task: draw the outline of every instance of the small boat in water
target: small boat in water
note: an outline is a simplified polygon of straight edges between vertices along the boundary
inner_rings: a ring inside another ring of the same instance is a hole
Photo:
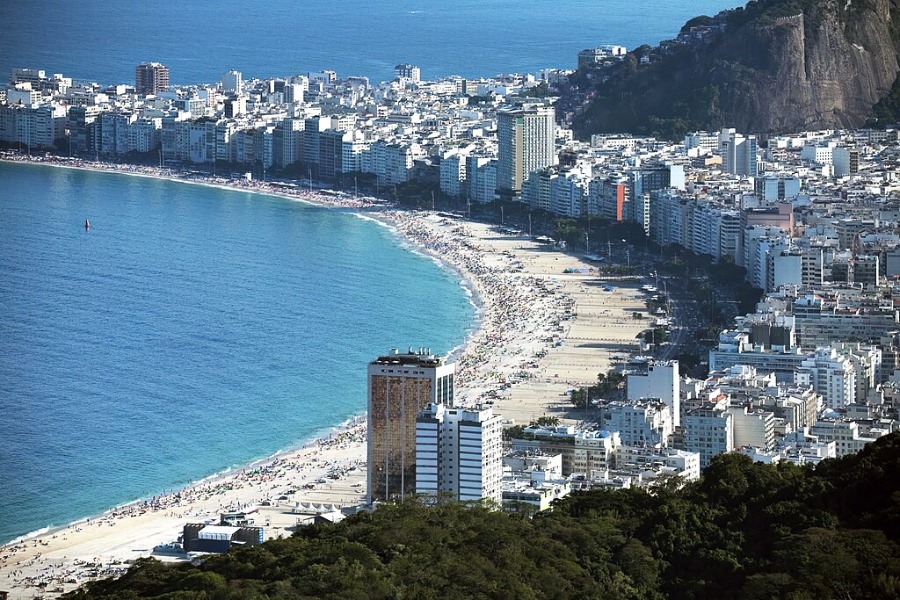
[[[89,230],[90,228],[90,223],[88,219],[86,218],[84,225],[85,230]]]

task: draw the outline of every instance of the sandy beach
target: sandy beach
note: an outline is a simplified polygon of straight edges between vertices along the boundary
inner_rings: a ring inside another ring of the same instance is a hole
[[[639,280],[601,277],[584,260],[528,238],[501,234],[490,225],[423,212],[416,213],[384,209],[374,200],[262,182],[191,176],[150,167],[133,167],[64,160],[62,166],[179,180],[276,195],[319,204],[357,209],[394,227],[406,241],[456,270],[479,295],[481,325],[457,356],[457,402],[461,404],[493,403],[495,412],[514,424],[525,424],[542,415],[578,420],[568,403],[567,390],[594,382],[598,373],[607,371],[616,353],[636,351],[636,337],[646,321],[632,319],[632,312],[645,312]],[[357,422],[335,430],[334,434],[268,460],[206,480],[174,493],[113,509],[107,513],[0,547],[0,590],[9,590],[11,598],[53,597],[90,579],[123,572],[134,559],[152,554],[154,546],[175,541],[185,523],[216,519],[224,510],[253,510],[254,523],[265,526],[267,539],[288,535],[317,510],[355,506],[365,499],[365,425]],[[163,560],[177,560],[174,556],[154,555]],[[372,348],[372,357],[388,349]]]

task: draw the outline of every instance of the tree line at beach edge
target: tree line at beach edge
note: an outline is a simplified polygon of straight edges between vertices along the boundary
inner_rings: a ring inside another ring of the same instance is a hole
[[[380,506],[376,511],[352,516],[341,523],[304,527],[291,537],[213,557],[197,565],[167,566],[153,559],[141,559],[121,579],[93,582],[63,597],[73,600],[116,598],[198,599],[203,598],[513,598],[694,599],[708,598],[816,600],[900,598],[900,444],[900,432],[872,442],[857,455],[823,461],[817,467],[753,463],[743,455],[731,454],[715,458],[700,480],[680,487],[668,485],[651,492],[639,489],[582,491],[555,503],[554,511],[529,517],[492,510],[489,506],[452,503],[429,505],[417,500]]]

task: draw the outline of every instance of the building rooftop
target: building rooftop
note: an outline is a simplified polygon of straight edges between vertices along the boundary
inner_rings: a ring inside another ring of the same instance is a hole
[[[401,354],[398,349],[392,349],[390,354],[380,356],[369,364],[378,365],[394,365],[413,366],[434,367],[441,366],[444,362],[443,358],[430,353],[430,348],[421,348],[415,349],[410,347],[406,353]]]

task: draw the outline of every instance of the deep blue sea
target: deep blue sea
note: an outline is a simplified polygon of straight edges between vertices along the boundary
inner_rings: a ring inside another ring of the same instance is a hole
[[[405,250],[386,228],[348,213],[258,195],[142,178],[39,166],[0,164],[0,541],[97,513],[118,504],[154,494],[297,445],[365,409],[365,363],[392,346],[428,346],[442,354],[463,343],[476,314],[458,280],[425,257]],[[0,81],[15,67],[28,67],[104,83],[133,83],[135,65],[148,59],[169,65],[173,84],[213,83],[228,69],[241,70],[246,78],[300,74],[327,68],[380,81],[390,79],[396,62],[418,63],[426,80],[457,74],[469,77],[574,67],[578,50],[602,44],[635,46],[673,37],[686,19],[739,5],[733,0],[556,0],[459,0],[450,3],[433,0],[258,1],[1,0]],[[86,217],[92,221],[90,233],[81,228]]]
[[[148,60],[169,65],[172,84],[213,83],[231,68],[241,71],[245,78],[281,76],[334,69],[340,77],[364,74],[376,82],[392,79],[395,64],[409,61],[420,66],[424,79],[435,79],[453,74],[474,77],[513,72],[534,72],[547,67],[574,68],[579,50],[604,44],[618,44],[631,48],[672,38],[688,18],[745,4],[738,0],[518,0],[345,0],[337,3],[326,0],[196,0],[156,0],[149,2],[113,0],[3,0],[0,4],[0,77],[5,78],[13,67],[30,67],[104,83],[134,83],[134,66]]]
[[[61,524],[270,454],[313,437],[365,409],[366,363],[391,347],[426,346],[441,354],[464,342],[475,312],[457,278],[425,257],[403,248],[387,228],[349,213],[266,196],[181,183],[44,166],[1,163],[0,242],[0,404],[1,542],[51,524]]]

